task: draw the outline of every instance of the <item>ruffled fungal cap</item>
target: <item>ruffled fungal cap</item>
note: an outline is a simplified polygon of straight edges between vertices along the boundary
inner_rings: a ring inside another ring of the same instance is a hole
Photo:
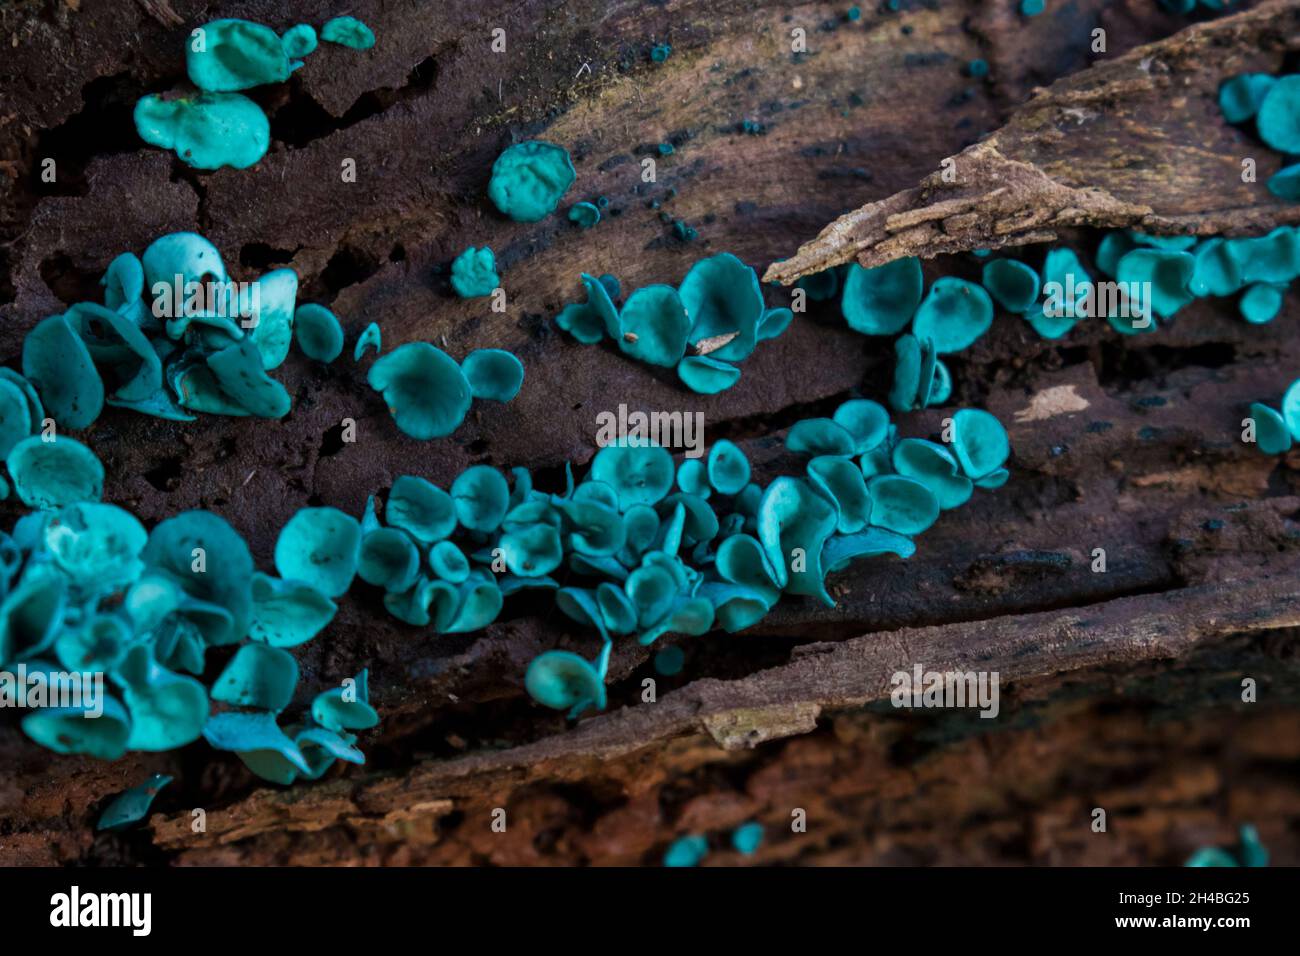
[[[531,697],[544,706],[559,710],[568,710],[570,719],[575,718],[588,708],[603,709],[605,702],[604,674],[608,663],[609,645],[607,641],[595,666],[579,656],[567,651],[547,651],[532,660],[525,674],[525,687]]]
[[[917,339],[932,341],[938,353],[944,354],[963,350],[972,344],[986,332],[992,323],[993,307],[988,293],[980,285],[953,277],[943,277],[933,283],[929,292],[916,310],[912,330]]]
[[[98,501],[102,496],[104,476],[103,466],[93,452],[83,444],[65,436],[46,442],[41,436],[32,436],[17,443],[9,452],[6,461],[15,491],[22,503],[35,508],[52,508],[84,501]]]
[[[1276,82],[1275,77],[1261,73],[1247,73],[1232,77],[1222,83],[1219,90],[1218,100],[1221,111],[1226,121],[1233,124],[1244,123],[1256,115],[1264,98]]]
[[[471,467],[460,474],[451,487],[451,494],[457,519],[461,525],[468,529],[487,533],[494,531],[501,525],[509,506],[509,488],[505,478],[494,468],[484,465]]]
[[[518,394],[524,379],[524,366],[512,352],[500,349],[479,349],[470,353],[461,364],[461,369],[468,383],[472,397],[509,403]]]
[[[1008,311],[1020,313],[1029,309],[1037,300],[1040,287],[1040,280],[1037,272],[1025,263],[1015,259],[995,259],[985,265],[982,272],[982,284],[998,304]]]
[[[501,283],[496,267],[495,257],[491,248],[485,246],[480,249],[472,246],[467,248],[452,261],[450,281],[453,289],[460,298],[472,298],[490,295]]]
[[[401,476],[395,480],[389,494],[384,517],[391,526],[407,531],[418,543],[428,544],[444,539],[452,534],[457,524],[455,504],[447,492],[418,476]]]
[[[376,39],[372,31],[365,23],[351,16],[340,16],[328,20],[323,26],[320,32],[320,38],[325,41],[359,50],[371,49],[375,44]]]
[[[46,410],[63,427],[77,430],[87,427],[94,422],[102,410],[104,402],[104,388],[100,376],[84,343],[65,316],[59,315],[43,319],[24,339],[22,354],[23,374],[36,389]]]
[[[300,672],[295,658],[283,649],[259,643],[250,643],[240,647],[212,686],[211,698],[231,705],[278,712],[290,705]]]
[[[855,263],[848,268],[841,300],[841,311],[850,328],[867,335],[892,335],[902,330],[913,317],[921,300],[923,289],[923,278],[919,258],[905,257],[868,270]]]
[[[356,519],[332,507],[302,508],[283,527],[276,542],[274,558],[276,569],[283,578],[305,582],[331,599],[346,592],[356,572],[360,539],[360,526]]]
[[[406,343],[376,360],[369,370],[367,380],[374,390],[381,392],[399,429],[413,438],[424,440],[450,435],[463,421],[471,403],[470,385],[458,364],[443,351],[425,342]]]
[[[683,358],[677,367],[678,378],[694,392],[708,395],[717,394],[730,388],[740,379],[741,371],[737,367],[709,356],[688,356]]]
[[[140,138],[149,144],[174,151],[181,160],[195,169],[214,170],[227,166],[237,169],[244,169],[257,163],[267,152],[270,142],[270,123],[257,103],[238,93],[200,93],[190,97],[168,99],[152,94],[140,98],[134,110],[134,122]]]
[[[96,825],[97,831],[116,831],[128,828],[146,818],[157,794],[173,781],[173,777],[162,774],[153,774],[146,781],[119,794],[107,805],[101,814]]]
[[[552,143],[541,141],[527,141],[511,146],[500,154],[494,164],[488,190],[489,197],[500,211],[511,219],[521,222],[537,222],[553,212],[576,177],[568,151]]]
[[[756,272],[731,253],[725,252],[697,261],[690,269],[679,287],[680,300],[689,318],[689,343],[693,345],[705,340],[727,335],[735,335],[730,341],[709,353],[713,359],[730,362],[742,361],[751,354],[757,342],[758,326],[766,311]]]
[[[996,417],[981,409],[961,409],[953,416],[952,439],[954,453],[965,475],[973,480],[978,480],[998,470],[1008,458],[1010,451],[1008,438],[1005,430]]]
[[[675,469],[671,455],[661,447],[649,444],[607,445],[593,457],[590,475],[593,480],[603,482],[613,487],[617,494],[620,511],[624,511],[636,504],[653,505],[667,495],[674,483]]]
[[[186,66],[190,79],[199,89],[211,92],[234,92],[265,84],[282,82],[288,79],[290,71],[289,56],[280,37],[269,27],[242,19],[220,19],[208,23],[199,28],[186,44]]]
[[[1256,117],[1256,123],[1260,136],[1268,146],[1280,152],[1288,154],[1300,154],[1300,75],[1291,75],[1279,79],[1270,87],[1260,103]]]
[[[653,365],[673,367],[683,358],[692,327],[683,302],[676,289],[666,285],[650,285],[638,289],[627,299],[620,313],[621,333],[618,339],[619,349],[631,357]]]

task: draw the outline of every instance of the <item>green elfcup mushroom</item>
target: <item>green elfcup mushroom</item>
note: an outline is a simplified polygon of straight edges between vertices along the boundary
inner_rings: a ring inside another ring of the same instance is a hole
[[[612,294],[604,281],[605,277],[597,278],[584,273],[580,276],[587,294],[587,302],[568,304],[556,318],[556,325],[584,344],[595,344],[606,336],[618,340],[621,335],[621,326],[618,311],[613,302],[618,290]],[[617,281],[610,276],[614,286],[617,287]]]
[[[973,482],[960,472],[958,461],[941,445],[921,439],[905,438],[895,446],[892,457],[894,466],[899,475],[915,479],[928,487],[935,496],[941,510],[947,510],[960,506],[969,500],[973,491]]]
[[[159,665],[153,658],[150,646],[141,644],[131,649],[117,672],[116,679],[123,687],[123,697],[131,719],[131,728],[127,743],[127,749],[154,752],[179,748],[199,738],[208,719],[209,705],[207,693],[203,685],[193,678],[177,674]]]
[[[33,433],[32,408],[23,390],[17,385],[6,379],[0,379],[0,457],[6,457],[15,445]]]
[[[179,281],[182,286],[192,282],[227,281],[228,274],[218,249],[204,237],[194,232],[176,232],[159,237],[146,248],[141,260],[147,289],[153,294],[155,286],[161,283],[171,284]]]
[[[250,643],[239,648],[212,686],[211,696],[214,700],[240,707],[247,707],[274,712],[282,711],[291,701],[299,676],[297,661],[287,651],[262,643]]]
[[[366,533],[361,540],[356,571],[363,581],[392,592],[404,592],[415,583],[420,567],[420,554],[409,535],[400,529],[381,527]]]
[[[290,69],[297,69],[301,65],[301,60],[316,50],[318,45],[318,36],[316,31],[310,24],[297,24],[284,32],[280,37],[280,41],[285,54],[290,60]]]
[[[83,501],[98,501],[102,496],[104,476],[103,466],[91,450],[76,440],[66,437],[56,437],[47,442],[40,436],[30,436],[13,446],[5,459],[15,491],[22,502],[30,507],[46,509]]]
[[[1195,267],[1195,258],[1187,252],[1147,248],[1138,248],[1124,255],[1117,265],[1117,281],[1128,288],[1130,301],[1139,315],[1145,317],[1151,312],[1166,318],[1170,317],[1195,297],[1188,287]],[[1148,319],[1147,324],[1154,330],[1154,323]],[[1140,329],[1136,323],[1131,328]]]
[[[708,484],[721,495],[738,495],[748,484],[751,476],[751,468],[743,451],[731,441],[724,439],[714,443],[708,455],[706,468]]]
[[[524,368],[519,359],[509,351],[501,349],[480,349],[469,353],[461,364],[461,369],[469,385],[471,395],[475,398],[509,403],[518,394],[524,379]]]
[[[96,825],[96,831],[119,831],[127,828],[146,818],[154,800],[159,792],[173,781],[172,776],[161,774],[153,774],[146,781],[119,794],[107,805],[101,814]]]
[[[377,323],[371,322],[365,328],[355,344],[353,354],[354,361],[360,361],[368,350],[373,350],[377,356],[382,350],[382,335],[381,330]]]
[[[604,680],[607,669],[611,643],[606,641],[594,665],[573,652],[555,650],[547,651],[532,660],[525,674],[525,688],[533,699],[544,706],[558,710],[568,710],[568,719],[575,719],[588,708],[602,710],[607,702]]]
[[[488,189],[489,198],[503,214],[518,222],[536,222],[554,212],[564,194],[574,182],[576,175],[567,150],[552,143],[541,141],[525,141],[509,147],[500,154],[494,163]]]
[[[757,516],[758,537],[778,581],[786,592],[816,597],[829,607],[835,604],[825,590],[821,565],[821,549],[826,539],[834,532],[838,518],[835,506],[805,480],[782,476],[774,480],[764,493]]]
[[[827,539],[822,552],[822,561],[828,572],[840,571],[858,558],[892,554],[904,559],[909,558],[915,551],[915,546],[909,537],[880,527],[870,527],[862,531],[848,535],[835,535]]]
[[[691,334],[691,322],[683,302],[675,288],[665,285],[650,285],[638,289],[628,297],[620,313],[621,333],[617,342],[620,350],[631,357],[653,365],[672,367],[682,360]]]
[[[267,272],[253,284],[241,286],[236,306],[241,326],[249,329],[248,335],[260,354],[263,368],[269,370],[277,368],[287,357],[292,339],[298,281],[297,275],[292,269],[282,268]]]
[[[588,202],[578,202],[570,207],[567,218],[583,229],[590,229],[600,222],[601,216],[600,210],[595,204]]]
[[[309,303],[298,307],[294,314],[293,333],[299,348],[308,358],[325,363],[333,362],[341,354],[344,344],[343,330],[336,316],[327,308],[318,304]]]
[[[984,287],[998,304],[1008,311],[1018,313],[1026,312],[1037,300],[1040,287],[1040,279],[1038,273],[1024,262],[1014,259],[996,259],[987,263],[983,268],[981,280]]]
[[[1267,145],[1281,153],[1290,154],[1300,154],[1300,75],[1290,75],[1277,80],[1267,91],[1260,103],[1256,117],[1256,126],[1260,136]]]
[[[1245,73],[1230,78],[1219,85],[1218,102],[1222,113],[1226,121],[1233,124],[1245,123],[1256,115],[1265,97],[1277,81],[1274,76],[1262,73]]]
[[[204,619],[204,641],[213,646],[235,643],[245,637],[252,614],[252,582],[254,571],[252,558],[242,537],[221,517],[211,512],[197,510],[184,512],[160,522],[151,532],[141,558],[149,567],[178,585],[193,599],[224,610],[226,616],[214,615]]]
[[[325,691],[316,696],[311,707],[312,718],[322,727],[336,732],[362,730],[374,727],[379,723],[379,715],[369,703],[368,682],[368,669],[362,669],[355,677],[346,679],[340,687]]]
[[[295,742],[276,725],[276,714],[268,712],[242,712],[228,711],[212,716],[203,728],[202,735],[214,749],[234,752],[251,771],[263,779],[284,785],[292,783],[299,773],[309,773],[311,769]]]
[[[242,19],[219,19],[205,24],[193,32],[186,47],[186,67],[190,80],[201,90],[218,93],[234,92],[265,84],[282,82],[288,79],[290,72],[289,56],[279,35],[269,27]]]
[[[248,413],[262,418],[277,419],[287,414],[291,406],[291,398],[282,384],[266,374],[264,367],[265,358],[251,338],[247,338],[207,356],[206,361],[221,395],[225,396]],[[195,400],[197,395],[182,395],[181,404],[201,410]]]
[[[126,753],[131,730],[131,719],[123,705],[113,697],[104,694],[102,713],[92,719],[92,712],[87,708],[71,707],[50,707],[33,710],[22,717],[21,728],[30,739],[56,753],[71,755],[85,755],[104,760],[117,760]],[[35,668],[29,665],[29,673]]]
[[[450,490],[457,520],[461,525],[469,530],[490,533],[500,527],[509,507],[509,489],[507,481],[498,470],[486,465],[477,465],[466,469],[455,479]]]
[[[354,734],[340,734],[323,728],[311,726],[300,728],[296,725],[287,729],[287,735],[291,735],[294,742],[310,769],[299,774],[303,779],[318,780],[338,759],[359,765],[365,764],[364,755],[354,745],[356,738]]]
[[[885,408],[876,402],[864,399],[848,400],[839,406],[833,414],[832,420],[851,435],[853,442],[853,454],[859,454],[878,447],[887,436],[889,425],[889,417]]]
[[[92,502],[80,502],[68,505],[50,514],[44,524],[42,539],[46,550],[57,566],[80,588],[89,593],[109,592],[131,585],[145,569],[139,557],[148,541],[147,531],[134,515],[115,505]]]
[[[739,368],[708,356],[688,356],[683,358],[677,367],[678,378],[689,388],[698,394],[717,394],[730,388],[739,380],[741,373]]]
[[[352,16],[339,16],[326,21],[320,32],[320,38],[328,42],[360,50],[371,49],[375,44],[376,40],[372,30],[364,23]]]
[[[922,299],[923,277],[919,258],[905,257],[868,270],[854,262],[848,269],[841,298],[841,311],[849,327],[866,335],[892,335],[901,331],[912,319]]]
[[[361,538],[359,521],[333,507],[302,508],[283,527],[277,539],[274,555],[276,570],[285,579],[305,582],[332,599],[346,592],[356,572]]]
[[[786,437],[786,447],[790,452],[815,456],[849,456],[855,453],[856,443],[853,435],[842,425],[832,419],[824,418],[802,419],[791,427]]]
[[[676,484],[683,492],[706,499],[712,494],[712,489],[708,482],[706,465],[698,459],[685,459],[677,469]]]
[[[68,587],[59,575],[26,575],[0,602],[0,663],[35,659],[52,647],[68,612]]]
[[[1005,430],[996,417],[981,409],[961,409],[953,416],[952,429],[952,443],[955,456],[966,476],[976,482],[1000,468],[1010,454],[1009,441]]]
[[[334,618],[338,606],[319,590],[304,582],[283,580],[257,571],[252,577],[252,616],[249,624],[248,635],[250,639],[281,648],[297,646],[315,637]]]
[[[1095,259],[1098,268],[1105,274],[1112,277],[1116,276],[1119,261],[1130,251],[1135,248],[1136,244],[1125,231],[1112,231],[1101,240]]]
[[[1296,440],[1300,442],[1300,379],[1296,379],[1289,387],[1283,397],[1281,408],[1281,412],[1291,434]]]
[[[868,487],[873,504],[870,521],[874,526],[905,535],[919,534],[930,527],[939,516],[940,508],[938,499],[927,485],[915,479],[898,475],[876,475],[869,480]]]
[[[174,151],[183,162],[196,169],[213,170],[227,166],[242,169],[252,166],[266,154],[270,144],[270,124],[261,108],[253,101],[239,93],[206,93],[170,100],[153,94],[140,98],[134,110],[134,121],[139,137],[149,144]]]
[[[953,277],[943,277],[933,283],[929,292],[917,308],[912,325],[912,333],[919,340],[930,340],[938,353],[945,354],[962,350],[971,345],[987,331],[993,320],[993,305],[988,293],[980,285]]]
[[[1250,285],[1243,293],[1238,303],[1241,316],[1250,324],[1264,324],[1273,320],[1279,313],[1283,303],[1285,288],[1265,283]]]
[[[1235,253],[1236,246],[1221,237],[1214,237],[1199,244],[1193,251],[1194,262],[1192,276],[1188,284],[1189,291],[1198,296],[1230,296],[1244,287],[1241,265]]]
[[[1251,404],[1249,411],[1255,425],[1255,435],[1257,446],[1261,452],[1267,455],[1285,454],[1292,447],[1292,435],[1283,414],[1259,402]]]
[[[611,485],[617,493],[619,509],[625,512],[634,504],[654,505],[666,496],[671,489],[675,478],[675,469],[671,454],[660,446],[648,444],[628,444],[624,445],[611,445],[601,448],[594,457],[591,466],[590,479]]]
[[[480,249],[472,246],[465,249],[452,263],[450,281],[453,289],[458,296],[466,299],[491,295],[500,286],[501,281],[496,269],[496,261],[492,249],[486,246]]]
[[[1264,236],[1225,240],[1229,248],[1229,252],[1238,262],[1243,283],[1261,282],[1286,283],[1300,276],[1300,231],[1293,227],[1280,226]]]
[[[399,429],[410,437],[422,440],[443,437],[454,432],[464,419],[471,404],[471,387],[459,365],[443,351],[424,341],[405,344],[376,360],[369,370],[367,379],[371,387],[382,394]]]
[[[862,530],[868,523],[872,508],[872,503],[861,468],[847,458],[835,456],[814,457],[807,465],[808,479],[835,505],[837,513],[836,532],[840,534],[849,534]]]
[[[78,335],[98,370],[104,374],[110,384],[104,387],[112,397],[125,401],[140,402],[159,392],[163,383],[162,365],[157,350],[131,318],[121,312],[90,302],[82,302],[71,307],[64,316]]]
[[[42,320],[24,338],[22,353],[22,372],[35,388],[47,412],[63,427],[73,429],[86,428],[96,420],[104,405],[104,389],[102,381],[86,346],[66,316],[56,315]]]
[[[765,309],[761,290],[756,272],[731,253],[725,252],[697,261],[691,268],[679,286],[678,292],[689,319],[689,344],[696,345],[702,341],[728,335],[734,336],[729,341],[708,353],[714,359],[730,362],[742,361],[752,353],[757,342],[759,324],[764,319]],[[625,321],[628,308],[636,297],[635,292],[624,308]],[[656,364],[675,364],[680,355],[673,362]]]
[[[431,569],[439,579],[454,584],[461,584],[469,579],[471,572],[469,560],[461,549],[451,541],[444,540],[431,547],[428,556],[428,562]]]
[[[1270,178],[1266,186],[1272,194],[1288,201],[1300,201],[1300,164],[1294,164],[1284,168]]]
[[[97,671],[110,672],[120,664],[135,636],[128,620],[121,615],[107,614],[96,614],[80,622],[80,626],[66,627],[53,644],[54,653],[60,664],[70,671],[93,672]]]
[[[447,492],[419,476],[401,476],[394,481],[385,509],[385,519],[389,525],[406,531],[420,544],[428,545],[451,536],[456,527],[457,521],[455,503]]]

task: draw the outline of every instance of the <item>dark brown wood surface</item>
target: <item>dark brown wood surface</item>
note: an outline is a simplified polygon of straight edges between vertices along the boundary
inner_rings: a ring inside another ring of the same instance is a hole
[[[263,784],[207,745],[108,763],[57,757],[28,743],[8,715],[0,723],[0,862],[653,863],[676,834],[706,831],[720,848],[730,826],[753,817],[770,824],[760,861],[811,863],[1179,863],[1196,845],[1230,842],[1237,822],[1254,821],[1279,862],[1300,861],[1300,705],[1297,696],[1299,458],[1268,459],[1238,440],[1248,403],[1277,400],[1300,370],[1292,299],[1271,326],[1247,327],[1229,301],[1196,302],[1157,335],[1123,340],[1098,323],[1049,344],[1012,316],[952,363],[956,404],[987,406],[1008,424],[1014,447],[1010,484],[942,517],[909,561],[866,561],[833,578],[834,610],[791,599],[752,632],[682,640],[687,668],[642,703],[649,652],[621,643],[613,655],[609,711],[569,725],[522,694],[526,662],[549,646],[593,652],[597,642],[541,601],[513,599],[500,621],[479,634],[440,637],[395,623],[364,586],[349,593],[333,626],[297,653],[304,674],[293,708],[364,665],[384,724],[362,740],[370,763],[287,789]],[[0,13],[0,36],[14,55],[0,66],[0,239],[0,351],[14,364],[24,332],[63,303],[90,296],[107,261],[172,229],[199,229],[217,242],[238,278],[287,264],[303,277],[301,300],[329,303],[353,337],[375,320],[387,346],[428,338],[457,356],[484,345],[514,349],[528,370],[524,392],[506,407],[478,406],[454,438],[422,444],[401,437],[350,356],[322,369],[295,355],[278,371],[296,405],[282,423],[210,418],[185,426],[109,411],[84,435],[110,471],[106,495],[152,522],[189,507],[225,514],[268,567],[277,529],[300,506],[326,503],[358,513],[368,495],[411,471],[445,484],[466,464],[527,465],[558,489],[563,462],[590,459],[598,412],[617,407],[703,411],[709,438],[742,442],[765,479],[798,467],[781,446],[785,428],[857,394],[883,399],[893,370],[890,344],[848,332],[833,306],[813,308],[747,362],[737,388],[705,398],[607,348],[578,346],[553,328],[552,315],[579,294],[578,272],[614,272],[627,287],[679,280],[694,259],[725,248],[763,269],[842,214],[913,188],[949,157],[1008,122],[1033,89],[1089,67],[1092,28],[1108,30],[1107,62],[1186,25],[1148,1],[1055,3],[1031,21],[987,3],[911,3],[845,23],[842,5],[748,3],[351,3],[380,39],[370,54],[324,46],[286,86],[255,93],[271,114],[275,145],[254,169],[197,174],[135,140],[129,110],[141,93],[180,85],[185,30],[216,15],[245,16],[281,28],[339,13],[328,3],[21,3]],[[531,226],[504,221],[484,199],[490,161],[514,138],[545,137],[571,149],[579,175],[570,200],[610,196],[611,216],[587,233],[557,216]],[[887,704],[888,675],[913,664],[1000,671],[1004,703],[999,719],[898,711]],[[504,316],[449,294],[446,264],[469,244],[495,248],[511,305]],[[120,836],[96,836],[92,824],[107,797],[157,770],[176,774],[148,827]],[[676,144],[653,185],[640,182],[640,159],[665,140]],[[926,276],[977,274],[968,256],[929,259]],[[931,435],[951,407],[904,417],[904,434]],[[697,227],[698,241],[675,240],[660,211]],[[980,56],[992,64],[989,83],[967,80],[961,66]],[[1090,251],[1101,234],[1071,226],[1060,238]],[[35,174],[44,155],[57,158],[60,181],[42,185]],[[1240,703],[1242,677],[1259,681],[1259,703]],[[507,30],[507,55],[489,53],[490,30]],[[1108,809],[1108,833],[1090,832],[1092,807]],[[357,444],[338,440],[343,417],[358,421]],[[662,66],[647,57],[660,39],[675,49]],[[790,52],[793,28],[807,30],[808,53]],[[789,831],[794,808],[808,811],[807,833]],[[495,807],[508,809],[507,833],[489,829]],[[358,182],[340,182],[340,163],[355,159]],[[194,807],[206,809],[207,832],[190,829]],[[1095,547],[1107,550],[1106,573],[1090,569]],[[763,122],[763,135],[741,133],[743,119]]]

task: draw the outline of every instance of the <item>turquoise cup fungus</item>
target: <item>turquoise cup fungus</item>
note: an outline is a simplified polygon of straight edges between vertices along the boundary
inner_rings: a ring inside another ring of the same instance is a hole
[[[1300,154],[1300,75],[1290,75],[1277,80],[1267,91],[1260,102],[1255,119],[1259,135],[1267,145],[1281,153],[1290,154]]]
[[[920,261],[914,257],[905,257],[880,266],[868,269],[855,263],[849,266],[844,283],[841,299],[841,311],[849,327],[866,335],[890,335],[898,333],[912,320],[922,299],[923,279]]]
[[[369,370],[367,380],[373,389],[381,393],[399,429],[410,437],[425,440],[449,435],[458,428],[469,410],[472,396],[470,384],[459,365],[443,351],[426,342],[405,343],[376,360]]]
[[[472,246],[465,249],[452,263],[450,281],[453,289],[460,298],[472,298],[490,295],[501,283],[496,267],[496,261],[492,249],[488,247],[478,248]]]
[[[308,303],[298,307],[294,314],[293,333],[299,347],[306,356],[316,361],[329,363],[337,359],[343,350],[344,338],[342,327],[332,311],[316,303]]]
[[[125,829],[145,819],[158,793],[173,781],[173,777],[162,774],[153,774],[146,781],[119,794],[104,808],[96,825],[97,831],[116,831]]]
[[[261,108],[251,100],[239,93],[200,93],[193,96],[170,99],[148,94],[137,102],[134,112],[134,122],[140,138],[151,145],[172,150],[186,164],[200,170],[213,170],[225,167],[244,169],[257,163],[267,152],[270,142],[270,124]]]
[[[536,222],[551,214],[574,181],[576,176],[568,151],[557,145],[542,141],[526,141],[514,145],[503,151],[494,163],[487,193],[499,210],[510,219],[521,222]]]
[[[320,40],[360,50],[370,49],[375,45],[376,39],[372,30],[365,23],[351,16],[339,16],[326,21],[320,32]]]
[[[298,665],[294,657],[282,649],[259,643],[250,643],[240,647],[213,684],[211,691],[212,699],[235,706],[278,712],[284,710],[291,702],[299,674]]]
[[[457,524],[455,504],[450,494],[419,476],[401,476],[394,481],[386,506],[385,517],[389,524],[410,534],[417,542],[427,545],[446,538],[452,534]]]
[[[305,582],[331,599],[346,592],[356,572],[361,535],[360,526],[356,519],[332,507],[301,508],[283,527],[277,539],[274,558],[277,572],[285,579]]]
[[[358,338],[354,346],[353,355],[354,361],[360,361],[367,352],[372,350],[377,356],[382,350],[382,332],[377,323],[371,322],[366,327]]]
[[[652,285],[637,289],[628,299],[620,312],[621,334],[618,341],[619,348],[629,356],[653,365],[672,367],[678,364],[684,356],[692,325],[683,302],[675,288],[665,285]]]
[[[98,501],[102,496],[105,469],[90,448],[68,437],[59,437],[47,442],[42,436],[31,436],[20,441],[11,448],[6,461],[15,492],[23,503],[34,508],[52,508],[84,501]]]
[[[993,305],[989,295],[980,285],[953,277],[944,277],[935,281],[917,309],[912,324],[912,332],[918,340],[930,340],[938,353],[943,354],[959,351],[969,347],[989,329],[993,318]]]
[[[513,353],[500,349],[480,349],[472,352],[461,362],[461,369],[468,383],[472,398],[508,402],[517,396],[524,379],[524,367]]]
[[[554,650],[545,652],[532,660],[525,674],[525,687],[534,700],[552,709],[567,710],[569,719],[574,719],[588,708],[604,709],[606,697],[604,679],[607,668],[611,644],[607,640],[594,664],[571,652]]]
[[[994,259],[985,264],[982,273],[982,284],[996,302],[1007,311],[1018,313],[1026,312],[1037,300],[1040,288],[1039,274],[1031,267],[1017,259]]]
[[[1226,80],[1220,85],[1218,97],[1219,106],[1226,121],[1233,124],[1243,123],[1255,117],[1264,98],[1276,82],[1275,77],[1262,73],[1248,73],[1237,75]]]
[[[221,19],[207,23],[193,31],[186,47],[186,66],[190,80],[201,90],[218,93],[236,92],[265,84],[282,82],[288,79],[290,72],[289,56],[279,35],[269,27],[242,19]]]

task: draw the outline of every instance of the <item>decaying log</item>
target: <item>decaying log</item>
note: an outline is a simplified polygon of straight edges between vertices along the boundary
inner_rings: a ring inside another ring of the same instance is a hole
[[[899,258],[1047,242],[1069,227],[1138,228],[1154,234],[1258,235],[1277,225],[1300,221],[1300,207],[1271,195],[1264,185],[1285,160],[1246,133],[1225,123],[1216,99],[1221,82],[1242,72],[1277,73],[1300,44],[1300,2],[1275,0],[1239,14],[1189,27],[1175,35],[1096,63],[1041,90],[1010,116],[1004,127],[947,160],[917,185],[839,217],[789,259],[772,264],[764,279],[785,283],[855,259],[868,268]],[[1256,176],[1243,182],[1242,161],[1254,159]]]
[[[866,561],[831,579],[835,609],[790,600],[750,633],[680,640],[688,665],[644,703],[641,681],[655,675],[647,648],[620,643],[611,662],[609,711],[572,724],[528,701],[521,684],[528,660],[552,646],[590,654],[597,640],[541,602],[512,599],[502,620],[479,634],[436,637],[388,618],[375,591],[357,586],[322,637],[295,651],[303,676],[290,713],[364,665],[383,724],[360,741],[369,763],[284,790],[257,781],[234,759],[202,745],[105,764],[43,752],[0,714],[0,863],[654,863],[675,834],[706,831],[720,848],[727,828],[753,816],[771,825],[763,862],[1177,863],[1197,844],[1230,841],[1235,823],[1252,818],[1279,862],[1300,860],[1295,602],[1300,459],[1270,460],[1237,440],[1248,403],[1275,400],[1300,369],[1294,302],[1272,326],[1245,327],[1227,302],[1198,301],[1158,335],[1125,340],[1087,323],[1055,345],[1008,318],[953,363],[956,405],[985,405],[1007,422],[1015,449],[1010,483],[941,518],[909,561]],[[137,95],[181,83],[184,30],[212,16],[247,16],[281,28],[338,12],[328,3],[170,1],[184,25],[170,30],[141,5],[82,0],[78,12],[0,11],[0,38],[18,37],[0,96],[0,156],[17,174],[0,180],[0,357],[16,357],[25,330],[66,302],[94,295],[105,264],[167,231],[196,228],[216,240],[237,279],[283,264],[299,271],[303,300],[328,303],[353,337],[375,320],[388,346],[426,338],[458,357],[479,346],[510,347],[525,361],[528,385],[510,405],[478,408],[453,439],[423,444],[402,438],[350,359],[322,368],[295,354],[276,372],[294,396],[294,412],[280,423],[211,418],[186,426],[109,410],[84,437],[108,466],[106,495],[152,523],[185,508],[208,507],[228,517],[268,568],[277,530],[301,506],[326,503],[358,514],[368,496],[413,471],[445,485],[470,463],[533,467],[543,488],[561,488],[563,463],[588,461],[601,409],[703,411],[709,442],[727,436],[747,449],[761,481],[800,467],[782,448],[785,429],[856,394],[883,399],[893,366],[889,346],[849,333],[833,306],[815,307],[745,363],[741,383],[723,396],[701,397],[611,349],[579,346],[556,332],[550,318],[578,294],[579,272],[614,272],[627,288],[679,280],[694,259],[725,248],[760,266],[843,211],[898,193],[1008,119],[1025,90],[1087,66],[1090,30],[1106,24],[1114,58],[1179,26],[1149,1],[1063,3],[1034,21],[1006,20],[981,3],[908,3],[848,25],[837,6],[705,0],[614,6],[592,0],[423,4],[359,0],[348,8],[380,36],[375,52],[320,50],[284,89],[262,91],[277,142],[256,168],[198,175],[119,131]],[[610,196],[610,214],[590,233],[557,218],[530,225],[505,222],[482,201],[489,166],[503,145],[534,136],[571,148],[580,178],[571,199]],[[1004,677],[1002,717],[896,712],[880,695],[890,672],[916,664],[1000,669]],[[445,266],[466,245],[496,248],[511,306],[503,316],[449,294]],[[107,798],[156,771],[175,775],[147,828],[96,836],[92,824]],[[904,434],[934,435],[952,407],[904,417]],[[666,140],[677,144],[652,185],[641,182],[640,161]],[[1100,804],[1117,808],[1110,839],[1090,839],[1087,811]],[[47,187],[31,174],[48,151],[68,176]],[[511,39],[508,63],[483,52],[496,25]],[[677,241],[660,213],[697,225],[699,242]],[[983,56],[995,81],[975,87],[960,68]],[[1259,704],[1240,703],[1242,677],[1259,680]],[[789,832],[791,809],[808,810],[808,833]],[[494,807],[510,812],[506,835],[487,827]],[[662,66],[645,55],[662,38],[674,51]],[[341,159],[356,160],[358,183],[339,183]],[[338,438],[344,416],[359,424],[355,446]],[[807,30],[808,53],[790,52],[792,28]],[[191,830],[191,809],[207,810],[207,832]],[[1275,53],[1238,50],[1263,69]],[[928,278],[963,266],[935,259]],[[1096,547],[1107,552],[1105,573],[1092,571]]]

